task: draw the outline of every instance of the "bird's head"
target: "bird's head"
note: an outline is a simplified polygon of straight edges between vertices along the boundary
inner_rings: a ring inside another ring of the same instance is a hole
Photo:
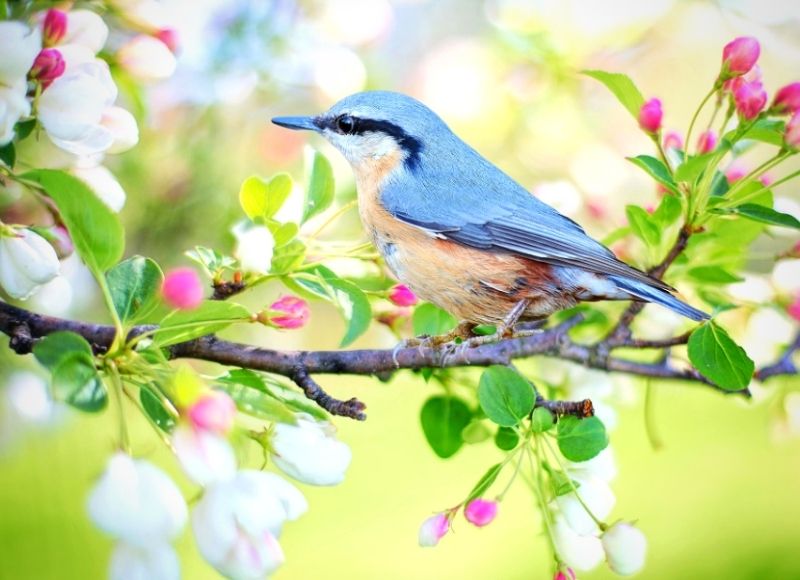
[[[403,94],[385,91],[368,91],[346,97],[318,116],[300,117],[276,117],[271,121],[280,126],[297,130],[310,130],[319,133],[338,149],[356,170],[373,161],[380,160],[388,156],[397,156],[408,170],[415,171],[422,161],[426,149],[439,137],[444,137],[451,134],[444,122],[432,111],[418,101]]]

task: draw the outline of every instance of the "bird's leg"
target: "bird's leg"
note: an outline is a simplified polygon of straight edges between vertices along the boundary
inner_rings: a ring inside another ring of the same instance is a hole
[[[400,341],[401,348],[420,347],[424,347],[431,348],[440,346],[444,344],[450,343],[458,339],[466,340],[472,336],[472,330],[477,324],[467,321],[461,321],[454,329],[447,333],[435,336],[425,335]]]
[[[528,336],[532,334],[536,330],[524,330],[517,332],[514,331],[514,327],[529,306],[532,301],[528,297],[518,301],[500,323],[496,327],[495,334],[474,337],[464,342],[464,346],[471,347],[497,342],[505,338]]]

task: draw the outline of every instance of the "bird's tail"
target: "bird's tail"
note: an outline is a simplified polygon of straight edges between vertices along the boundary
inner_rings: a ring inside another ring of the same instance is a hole
[[[710,316],[706,313],[695,308],[680,300],[666,290],[661,289],[633,279],[614,276],[609,276],[609,279],[615,283],[617,287],[635,297],[648,302],[656,303],[692,320],[697,321],[709,320]]]

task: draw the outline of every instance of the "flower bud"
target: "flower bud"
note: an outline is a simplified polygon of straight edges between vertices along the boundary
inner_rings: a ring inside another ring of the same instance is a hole
[[[143,546],[159,541],[168,541],[178,535],[187,520],[186,503],[174,482],[161,470],[145,460],[136,460],[119,451],[111,457],[105,471],[90,493],[87,505],[90,517],[99,528],[114,537],[138,546]]]
[[[58,44],[62,39],[66,33],[67,29],[68,19],[66,12],[55,9],[49,9],[46,14],[43,23],[43,42],[44,46],[49,47]]]
[[[14,235],[4,235],[0,232],[0,285],[11,297],[19,299],[26,299],[36,292],[40,286],[48,282],[57,276],[61,267],[56,253],[52,246],[41,236],[29,229],[13,230]]]
[[[229,432],[233,426],[237,410],[233,400],[226,392],[210,390],[204,393],[187,409],[186,416],[193,427],[198,430],[204,430],[223,435]]]
[[[197,430],[187,425],[180,425],[172,432],[172,444],[176,455],[184,471],[191,480],[200,485],[205,486],[216,482],[229,480],[236,473],[236,459],[230,443],[223,437],[211,431]]]
[[[743,83],[734,93],[734,100],[737,111],[742,119],[751,120],[755,118],[765,107],[767,100],[767,95],[761,82]]]
[[[437,545],[441,539],[449,531],[450,521],[448,517],[445,513],[438,513],[424,520],[419,530],[418,540],[420,547],[433,547]]]
[[[620,575],[629,575],[637,573],[644,567],[647,544],[645,536],[639,529],[632,525],[621,521],[605,531],[601,539],[608,563],[611,570]]]
[[[572,568],[567,567],[566,570],[558,570],[554,576],[554,580],[576,580],[576,576]]]
[[[616,499],[608,483],[595,476],[572,475],[572,477],[579,485],[577,490],[578,498],[575,491],[559,496],[553,501],[558,506],[565,520],[576,533],[585,535],[597,532],[597,525],[592,517],[587,513],[586,506],[595,517],[601,520],[609,515],[615,503]]]
[[[166,79],[172,75],[176,67],[176,59],[165,43],[158,39],[142,34],[135,37],[122,46],[117,53],[116,57],[121,67],[133,77],[142,81],[152,81]]]
[[[136,546],[123,542],[119,542],[112,552],[109,570],[109,580],[139,580],[143,579],[180,580],[180,564],[174,549],[168,544],[162,542],[145,546]]]
[[[775,114],[781,115],[786,114],[792,114],[800,111],[800,82],[794,82],[783,87],[777,91],[770,110]]]
[[[800,323],[800,294],[797,294],[794,299],[792,303],[787,307],[787,312],[791,318]]]
[[[756,63],[760,54],[760,46],[758,41],[752,37],[738,37],[726,45],[723,50],[723,63],[721,77],[728,78],[742,75],[751,70]]]
[[[388,299],[397,306],[404,307],[413,306],[418,303],[418,299],[414,292],[405,285],[403,284],[397,284],[391,288],[388,294]]]
[[[717,137],[716,133],[712,130],[707,130],[700,134],[698,139],[697,146],[698,153],[708,153],[712,151],[716,148],[717,142]]]
[[[204,289],[201,281],[194,269],[187,267],[173,269],[166,274],[162,287],[162,295],[166,303],[173,308],[184,310],[197,308],[202,302],[204,298]]]
[[[45,89],[57,78],[63,74],[66,66],[61,54],[57,49],[46,48],[39,53],[36,58],[29,73],[30,78],[41,82]]]
[[[724,174],[729,184],[732,184],[740,180],[746,176],[748,172],[746,168],[742,165],[738,163],[733,163],[725,169]]]
[[[786,144],[791,147],[796,149],[800,148],[800,110],[792,116],[785,128],[784,139]]]
[[[412,312],[411,308],[397,308],[390,311],[380,313],[376,315],[375,320],[381,324],[385,325],[392,329],[394,329],[401,324],[411,316]]]
[[[297,415],[297,425],[277,423],[270,442],[273,460],[276,466],[290,476],[302,482],[312,485],[326,486],[335,485],[343,481],[352,456],[350,449],[346,444],[336,439],[334,435],[335,431],[331,423],[318,421],[309,415],[302,413]]]
[[[138,143],[139,139],[139,133],[137,124],[133,115],[125,109],[117,106],[112,106],[105,109],[102,114],[100,122],[101,126],[110,132],[113,139],[111,146],[107,149],[107,153],[114,154],[121,153],[130,149]]]
[[[468,503],[464,510],[464,516],[469,522],[478,527],[486,526],[494,520],[497,514],[499,504],[495,501],[485,500],[481,498],[477,498]]]
[[[310,310],[306,301],[296,296],[287,295],[280,298],[270,305],[270,311],[278,314],[270,315],[268,322],[275,327],[285,329],[295,329],[300,328],[306,324],[310,315]]]
[[[683,139],[680,134],[675,131],[668,131],[665,135],[663,141],[663,146],[665,150],[671,150],[669,149],[680,150],[683,148]]]
[[[553,539],[556,551],[560,559],[574,569],[585,571],[595,568],[603,559],[603,547],[601,541],[593,535],[578,535],[562,517],[556,516],[553,528]]]
[[[74,245],[67,229],[61,225],[54,225],[47,228],[40,228],[42,227],[33,228],[37,234],[41,235],[54,249],[60,261],[72,255],[74,251]]]
[[[179,47],[179,37],[177,31],[173,28],[162,28],[155,33],[153,36],[165,44],[174,55]]]
[[[639,114],[638,119],[640,127],[647,133],[654,134],[660,130],[663,116],[661,102],[658,98],[653,98],[644,103],[641,108]]]

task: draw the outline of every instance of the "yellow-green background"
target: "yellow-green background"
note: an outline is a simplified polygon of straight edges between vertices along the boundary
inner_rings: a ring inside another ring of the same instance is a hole
[[[352,26],[361,26],[353,3],[299,3],[297,20],[332,45],[347,45],[365,64],[368,88],[400,89],[435,103],[439,113],[480,150],[530,188],[542,180],[568,178],[609,211],[602,220],[592,220],[584,210],[576,214],[598,236],[622,224],[625,202],[655,202],[654,188],[621,158],[647,151],[648,143],[630,118],[601,87],[576,75],[581,68],[620,70],[633,76],[646,95],[663,98],[667,126],[685,129],[689,115],[715,75],[723,44],[738,34],[754,34],[763,42],[762,66],[768,91],[800,76],[800,9],[793,2],[658,2],[646,9],[638,2],[453,2],[391,2],[393,21],[383,35],[366,44],[348,45],[346,33],[326,39],[325,4],[351,11]],[[621,474],[612,484],[619,500],[612,517],[636,518],[650,541],[645,578],[800,578],[797,550],[800,545],[800,438],[776,437],[781,392],[799,387],[797,379],[768,382],[754,402],[718,395],[702,387],[667,383],[655,385],[655,421],[665,446],[654,452],[645,434],[642,404],[643,384],[634,383],[636,398],[619,407],[619,426],[611,435]],[[426,445],[419,426],[419,407],[436,388],[403,372],[386,384],[362,377],[319,377],[325,386],[340,397],[358,396],[370,406],[366,424],[338,420],[339,436],[352,447],[354,459],[344,485],[327,489],[303,488],[311,507],[301,520],[287,525],[281,539],[288,560],[277,578],[545,578],[551,563],[531,496],[517,485],[502,503],[497,521],[481,530],[461,520],[436,549],[419,549],[416,540],[418,525],[428,514],[459,502],[481,474],[501,456],[491,444],[464,447],[451,461],[438,460]],[[229,44],[214,45],[222,62],[196,72],[196,103],[166,99],[174,83],[149,95],[160,103],[142,124],[142,142],[136,150],[110,162],[129,194],[122,216],[128,229],[129,253],[146,252],[167,267],[185,262],[180,251],[197,244],[231,247],[225,231],[239,216],[235,196],[239,183],[250,174],[289,170],[300,177],[300,141],[266,125],[270,115],[321,111],[336,98],[315,86],[313,78],[299,83],[281,83],[271,72],[291,57],[297,29],[281,25],[260,45],[260,31],[246,43],[231,29]],[[0,455],[0,579],[91,579],[104,577],[111,545],[88,521],[84,509],[85,495],[117,441],[112,412],[97,417],[71,416],[59,430],[29,435]],[[335,347],[342,328],[331,309],[318,307],[307,331],[289,336],[266,331],[238,336],[262,345]],[[224,55],[259,72],[258,87],[242,101],[224,103],[202,99],[213,75],[227,68]],[[480,108],[460,107],[457,83],[450,96],[432,80],[458,62],[479,70]],[[136,453],[154,460],[177,478],[189,498],[195,493],[146,425],[133,421]],[[213,578],[217,575],[198,558],[187,530],[178,543],[185,578]],[[324,148],[334,162],[341,196],[350,195],[353,179],[337,155]],[[392,345],[392,336],[378,327],[355,346]],[[2,373],[19,364],[2,344]],[[268,288],[251,299],[254,305],[276,295],[280,289]],[[501,19],[496,7],[523,6],[523,10]],[[603,566],[580,577],[612,577]],[[101,319],[102,313],[78,309],[75,314]],[[266,3],[237,3],[256,12]],[[771,249],[786,246],[785,238],[764,245]],[[764,273],[769,265],[755,261],[751,268]],[[796,196],[793,187],[783,187],[782,195]],[[258,458],[251,452],[244,461],[256,465]]]

